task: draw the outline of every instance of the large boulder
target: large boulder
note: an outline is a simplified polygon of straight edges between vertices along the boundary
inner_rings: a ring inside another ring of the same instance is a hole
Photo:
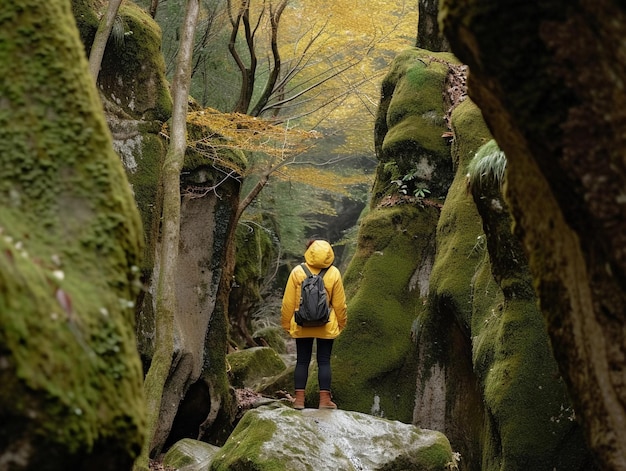
[[[452,55],[414,48],[400,53],[383,82],[381,101],[377,118],[375,140],[379,162],[377,169],[371,210],[361,220],[356,251],[343,278],[349,302],[347,328],[337,340],[333,353],[333,393],[341,407],[408,422],[412,419],[417,371],[416,350],[413,333],[415,316],[423,309],[428,290],[428,281],[434,258],[435,234],[441,203],[453,178],[447,120],[451,103],[444,91],[457,61]],[[315,390],[317,382],[314,378],[307,390]]]
[[[456,458],[447,439],[443,434],[395,421],[391,421],[356,412],[310,409],[298,411],[283,405],[261,407],[247,412],[219,453],[214,458],[209,469],[213,471],[237,469],[266,470],[335,469],[348,471],[355,470],[447,470],[454,469]]]

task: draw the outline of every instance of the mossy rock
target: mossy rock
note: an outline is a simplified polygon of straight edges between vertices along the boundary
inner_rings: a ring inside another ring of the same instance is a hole
[[[276,471],[298,469],[337,469],[351,471],[362,469],[392,470],[405,469],[415,469],[431,471],[446,471],[455,466],[456,461],[449,443],[443,434],[394,421],[387,420],[356,412],[309,409],[298,411],[283,405],[261,406],[246,413],[211,464],[209,470],[216,471],[238,469],[252,469],[260,471]]]
[[[138,293],[137,279],[143,246],[141,221],[120,161],[113,149],[109,133],[68,2],[28,2],[17,0],[0,6],[0,69],[14,73],[12,81],[0,80],[0,96],[5,97],[0,112],[0,346],[0,423],[0,461],[11,468],[17,456],[20,469],[128,469],[143,444],[146,424],[142,390],[143,377],[135,343],[133,302]]]
[[[273,376],[279,374],[286,369],[286,365],[277,353],[273,349],[266,347],[254,347],[227,354],[227,360],[231,369],[230,371],[232,378],[231,384],[235,387],[252,387],[260,380],[265,377]]]
[[[255,391],[265,396],[272,397],[283,397],[283,392],[287,392],[293,395],[294,385],[294,375],[295,365],[291,365],[277,375],[261,379],[255,387]],[[307,404],[313,405],[313,402],[307,401]],[[314,373],[310,372],[310,378]],[[317,406],[317,402],[315,402],[315,406]]]
[[[431,197],[444,197],[453,176],[449,142],[443,135],[448,131],[445,116],[447,111],[444,104],[445,82],[449,69],[448,64],[459,64],[450,53],[437,53],[417,48],[411,48],[400,53],[395,59],[382,85],[382,96],[376,120],[375,141],[379,163],[376,173],[372,204],[376,204],[386,196],[397,195],[401,185],[405,185],[402,191],[410,196],[420,189],[427,189]]]
[[[131,116],[145,120],[167,121],[171,115],[172,105],[169,84],[165,76],[165,66],[161,48],[161,29],[145,10],[131,2],[123,2],[117,14],[124,28],[123,37],[110,39],[104,54],[98,84],[103,94],[111,101],[119,106]]]
[[[199,441],[191,439],[182,439],[174,444],[166,453],[162,461],[164,466],[187,471],[197,471],[206,470],[215,455],[220,451],[219,447]]]
[[[261,342],[263,345],[271,348],[279,354],[285,354],[287,351],[287,343],[284,330],[279,326],[270,326],[260,329],[253,333],[253,339],[258,342]]]
[[[417,374],[416,345],[411,338],[414,320],[423,307],[420,284],[420,269],[433,254],[434,230],[438,216],[437,209],[405,205],[373,210],[361,221],[357,251],[343,279],[348,299],[348,325],[336,341],[331,359],[333,371],[333,392],[341,408],[383,415],[389,418],[410,422],[414,406],[415,378]]]
[[[468,469],[494,470],[543,469],[585,469],[588,463],[588,455],[550,348],[543,320],[529,286],[528,271],[520,251],[509,248],[514,244],[504,202],[494,196],[493,187],[486,193],[468,191],[467,169],[469,161],[491,137],[478,108],[468,99],[456,108],[452,116],[452,126],[455,132],[453,149],[457,172],[443,207],[437,230],[437,255],[431,275],[428,309],[420,318],[419,338],[422,368],[418,384],[422,386],[431,380],[429,371],[444,371],[446,400],[444,428],[454,446],[466,457]],[[459,385],[467,386],[462,373],[454,367],[462,362],[468,365],[480,398],[473,412],[458,405],[471,400],[471,391],[459,389]],[[460,342],[451,335],[451,324],[458,325],[463,344],[470,347],[466,350],[454,350],[451,346]],[[423,404],[419,403],[426,394],[418,388],[418,412]],[[501,253],[504,246],[514,261]],[[462,352],[468,358],[458,358]]]

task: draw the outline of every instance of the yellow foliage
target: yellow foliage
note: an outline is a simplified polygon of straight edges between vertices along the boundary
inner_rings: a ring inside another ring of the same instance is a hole
[[[309,39],[318,34],[314,45],[307,53],[311,57],[308,68],[303,70],[300,81],[307,85],[309,78],[319,76],[329,69],[338,69],[350,63],[354,66],[324,84],[318,92],[317,101],[330,98],[333,102],[321,112],[306,117],[303,126],[313,128],[320,126],[337,130],[345,135],[345,142],[336,152],[351,154],[360,153],[373,154],[373,137],[374,117],[380,96],[380,84],[390,62],[398,52],[415,45],[417,33],[418,13],[417,1],[407,2],[400,0],[363,0],[355,4],[353,0],[304,0],[293,1],[281,24],[281,52],[284,62],[303,54]]]
[[[189,124],[205,127],[210,134],[206,137],[219,137],[227,139],[239,145],[245,150],[256,151],[259,146],[267,142],[276,143],[281,143],[282,147],[286,147],[296,152],[304,149],[303,143],[308,140],[319,137],[319,133],[312,131],[306,131],[296,128],[289,128],[285,126],[274,124],[268,120],[253,117],[239,113],[224,113],[211,108],[205,109],[188,113],[187,118]],[[264,151],[266,147],[261,147]]]
[[[239,113],[223,113],[210,107],[202,110],[189,112],[187,116],[187,125],[194,128],[193,136],[188,137],[188,148],[205,155],[215,161],[218,165],[235,170],[241,175],[249,174],[257,170],[252,166],[245,170],[220,156],[219,149],[235,149],[264,156],[265,167],[279,167],[289,159],[294,159],[312,147],[311,141],[320,137],[319,133],[315,131],[307,131],[297,128],[291,128],[286,125],[274,124],[267,120],[253,117]],[[165,137],[169,138],[168,126],[164,124],[160,133]]]
[[[367,175],[358,175],[342,176],[330,169],[304,162],[298,162],[298,157],[311,147],[311,140],[321,137],[319,133],[273,124],[266,120],[238,113],[223,113],[211,108],[189,112],[187,116],[188,126],[203,130],[199,139],[188,140],[188,148],[206,155],[222,167],[231,168],[241,175],[248,175],[258,170],[254,165],[245,170],[231,162],[220,157],[219,149],[237,149],[262,155],[262,166],[266,169],[272,168],[276,170],[275,175],[281,180],[305,184],[315,188],[333,193],[349,196],[349,186],[370,183]],[[161,134],[168,138],[168,126],[164,123]]]
[[[214,159],[216,163],[238,171],[243,176],[269,174],[293,182],[303,183],[319,189],[346,195],[349,186],[366,182],[366,176],[343,177],[325,167],[298,165],[322,134],[304,129],[328,130],[339,135],[340,147],[325,149],[325,153],[363,156],[373,154],[373,125],[383,75],[396,53],[415,44],[417,32],[417,3],[400,0],[363,0],[356,5],[352,0],[290,0],[281,18],[278,37],[283,85],[269,102],[267,115],[272,114],[272,119],[263,119],[237,113],[225,113],[209,108],[188,113],[188,125],[194,129],[188,144],[190,148]],[[264,65],[272,64],[272,53],[268,39],[271,29],[268,12],[283,0],[234,0],[228,3],[234,16],[241,5],[250,4],[250,24],[260,32],[255,38],[255,48],[259,66],[259,78],[268,72]],[[220,157],[220,149],[237,149],[248,153],[249,164],[245,171]],[[245,58],[245,43],[241,42],[236,46]],[[287,116],[300,117],[280,124]],[[277,113],[272,105],[280,105]]]
[[[289,165],[276,174],[279,178],[293,182],[302,183],[321,190],[346,196],[350,196],[349,186],[368,183],[368,177],[363,175],[340,176],[336,172],[309,165]]]

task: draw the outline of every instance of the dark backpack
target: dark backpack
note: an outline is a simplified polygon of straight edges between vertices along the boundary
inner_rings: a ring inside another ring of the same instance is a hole
[[[322,269],[319,274],[315,275],[302,262],[301,266],[305,272],[306,276],[302,283],[299,309],[295,313],[295,320],[297,324],[304,327],[321,326],[327,323],[329,320],[330,311],[328,303],[326,290],[324,284],[323,277],[329,268]]]

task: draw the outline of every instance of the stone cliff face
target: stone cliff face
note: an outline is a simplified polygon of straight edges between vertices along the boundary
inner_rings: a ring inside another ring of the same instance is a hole
[[[218,415],[228,422],[229,397],[225,361],[227,334],[227,318],[224,312],[224,302],[218,294],[226,253],[225,243],[239,199],[239,184],[235,179],[223,177],[229,171],[215,164],[213,160],[201,152],[188,149],[181,178],[181,228],[177,279],[178,311],[175,317],[175,355],[163,399],[167,407],[162,408],[154,448],[159,449],[167,440],[174,421],[178,438],[185,436],[198,437],[202,422],[208,428]],[[159,270],[160,192],[161,167],[167,148],[167,141],[160,133],[171,112],[171,100],[161,48],[161,31],[155,21],[142,9],[131,2],[124,2],[118,14],[123,30],[112,34],[104,54],[98,83],[115,149],[122,160],[142,217],[146,246],[144,261],[141,267],[143,286],[136,307],[137,340],[145,371],[149,365],[154,350],[155,330],[154,314],[156,282]],[[88,51],[97,27],[94,2],[75,0],[73,4],[75,16]],[[221,157],[225,161],[245,165],[245,157],[239,151],[223,151]],[[207,135],[201,125],[190,121],[187,126],[190,138]],[[186,402],[195,404],[192,409]]]
[[[342,407],[404,419],[409,403],[414,424],[446,433],[454,449],[462,454],[461,469],[475,470],[556,469],[590,469],[589,457],[551,350],[534,294],[524,254],[510,230],[509,211],[502,197],[498,179],[485,177],[482,184],[468,186],[468,163],[479,150],[493,141],[480,111],[471,100],[450,100],[450,73],[459,66],[453,57],[415,49],[400,54],[383,84],[376,139],[379,162],[372,207],[361,223],[357,251],[344,277],[349,299],[349,324],[334,350],[334,392]],[[423,197],[416,196],[424,188],[433,191]],[[418,171],[425,166],[433,170],[427,174]]]
[[[500,4],[483,0],[462,1],[442,0],[441,17],[453,50],[471,69],[469,93],[484,112],[485,119],[502,149],[506,152],[508,163],[505,195],[515,222],[515,231],[529,257],[530,268],[555,355],[587,437],[605,469],[626,469],[626,442],[621,439],[626,421],[625,355],[626,269],[626,209],[624,191],[626,184],[626,162],[624,158],[624,90],[626,10],[622,2],[555,1]]]

